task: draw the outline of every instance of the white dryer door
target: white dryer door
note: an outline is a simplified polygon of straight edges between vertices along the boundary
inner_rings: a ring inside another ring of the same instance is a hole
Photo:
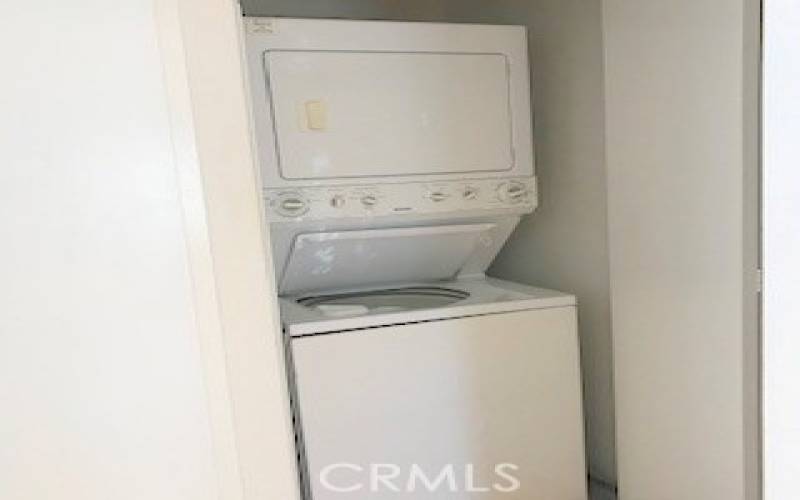
[[[318,180],[332,178],[390,177],[411,175],[508,171],[514,166],[508,59],[502,54],[403,52],[272,50],[264,54],[280,174],[285,179]]]
[[[439,321],[298,338],[291,341],[295,372],[296,404],[299,408],[307,467],[305,480],[314,500],[478,499],[485,500],[586,500],[586,484],[579,362],[575,307],[564,307]],[[452,469],[452,474],[431,492],[421,481],[420,472],[432,481]],[[498,466],[520,484],[495,472]],[[384,476],[385,482],[375,478],[376,473]]]

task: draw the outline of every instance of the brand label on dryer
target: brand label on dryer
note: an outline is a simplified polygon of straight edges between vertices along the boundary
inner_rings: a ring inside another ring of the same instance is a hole
[[[271,34],[275,33],[275,20],[270,18],[254,18],[249,20],[248,19],[247,29],[249,33],[258,34]]]

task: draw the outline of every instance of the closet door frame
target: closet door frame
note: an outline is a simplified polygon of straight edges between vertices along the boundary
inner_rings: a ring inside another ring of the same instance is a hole
[[[220,497],[226,500],[295,500],[300,499],[277,301],[269,240],[262,217],[259,171],[255,167],[253,137],[247,83],[243,61],[242,14],[237,0],[153,0],[171,121],[172,136],[193,286],[198,335],[202,350],[217,469],[221,486]]]

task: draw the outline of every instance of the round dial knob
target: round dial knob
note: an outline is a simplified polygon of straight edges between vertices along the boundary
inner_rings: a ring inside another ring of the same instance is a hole
[[[360,201],[365,207],[370,208],[374,206],[378,203],[376,196],[372,195],[365,195],[363,196],[362,196]]]
[[[345,197],[342,195],[335,195],[331,198],[330,203],[330,205],[335,208],[340,208],[344,206],[346,202]]]
[[[279,195],[275,204],[276,211],[283,216],[292,217],[296,217],[305,214],[308,210],[308,202],[300,193],[294,192],[287,192]]]
[[[466,200],[473,200],[477,199],[479,192],[477,188],[471,187],[466,187],[462,193],[463,198]]]
[[[509,203],[518,203],[524,201],[528,195],[528,191],[525,185],[519,182],[511,182],[503,183],[498,188],[500,200]]]
[[[446,200],[449,196],[448,194],[442,191],[433,191],[435,192],[431,192],[428,196],[431,201],[436,202],[440,202]]]

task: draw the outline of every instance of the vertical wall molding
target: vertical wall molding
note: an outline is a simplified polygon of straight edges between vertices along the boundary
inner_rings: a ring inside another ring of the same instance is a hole
[[[231,0],[156,0],[158,22],[171,114],[175,155],[177,162],[198,329],[203,354],[217,464],[223,500],[291,500],[299,497],[277,303],[267,233],[263,225],[258,177],[254,162],[246,82],[242,63],[241,20],[238,3]]]

